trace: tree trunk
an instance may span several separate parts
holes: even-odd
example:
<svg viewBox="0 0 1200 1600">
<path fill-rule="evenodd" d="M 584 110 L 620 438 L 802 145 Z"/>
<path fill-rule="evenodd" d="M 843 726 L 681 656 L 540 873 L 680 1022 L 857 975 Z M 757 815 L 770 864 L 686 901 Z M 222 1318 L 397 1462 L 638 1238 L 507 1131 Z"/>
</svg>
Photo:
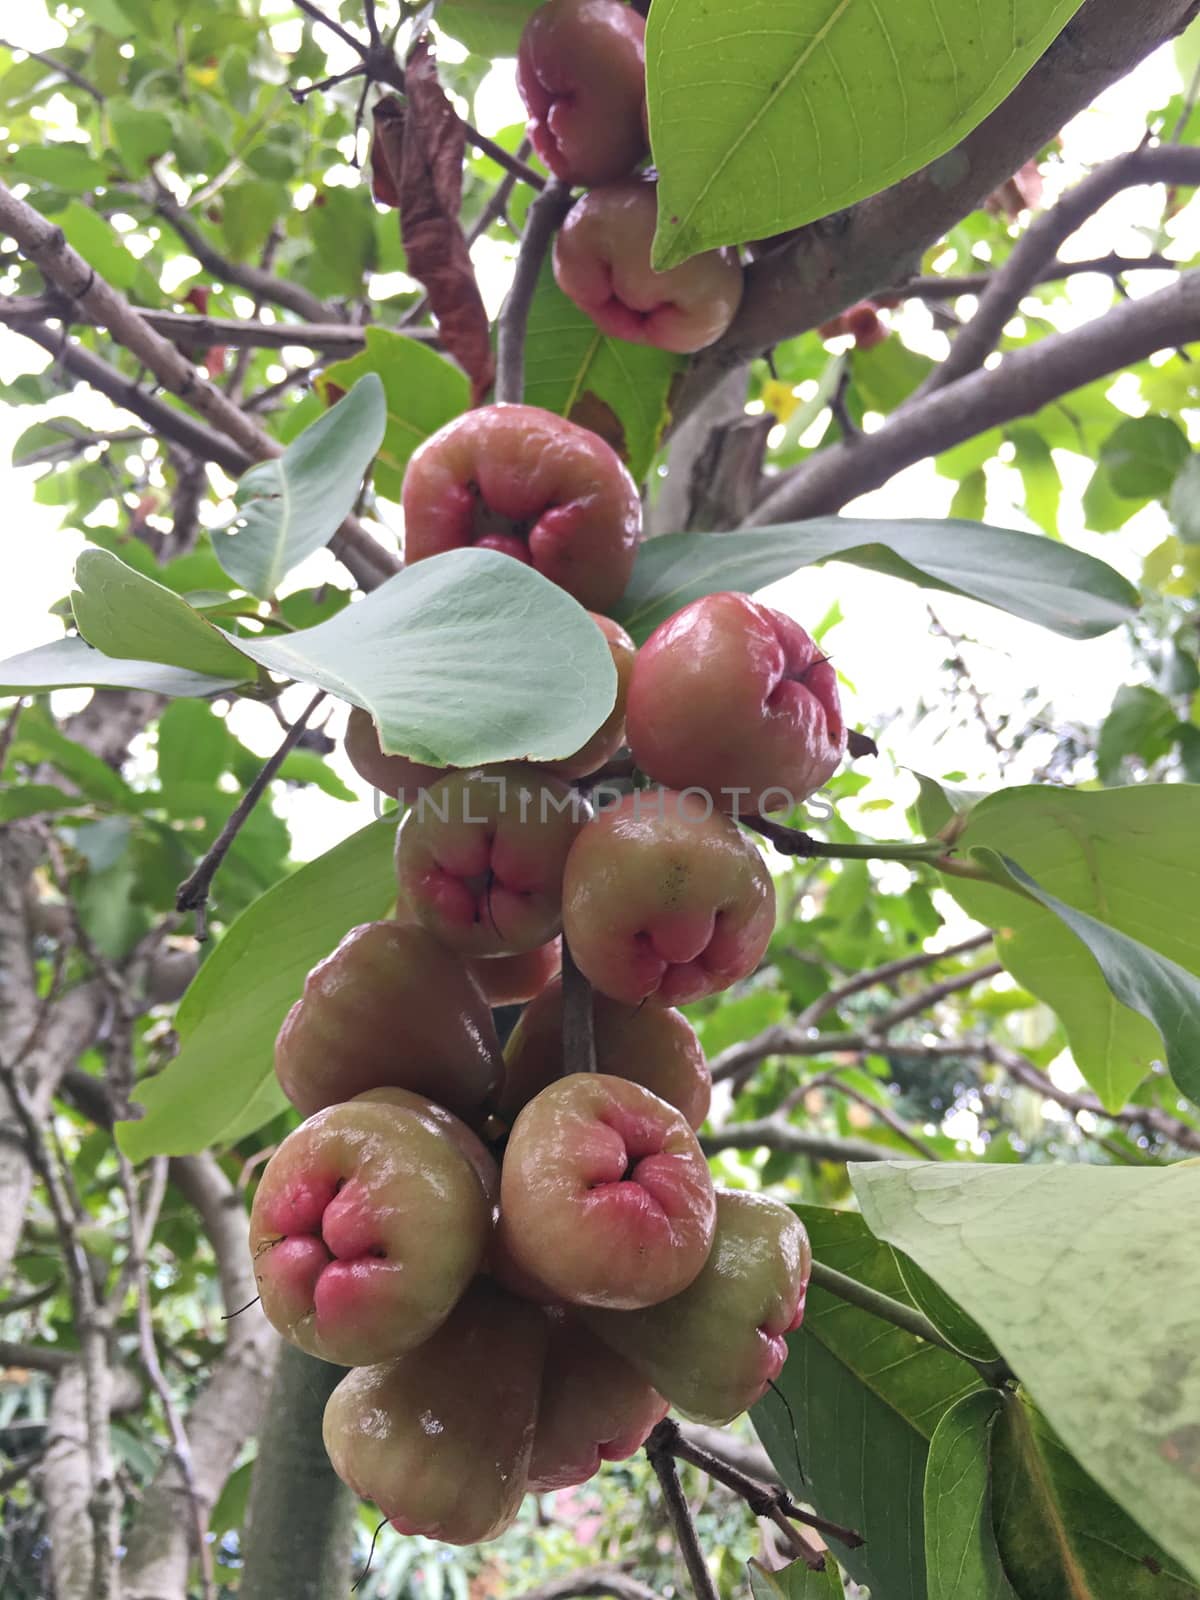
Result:
<svg viewBox="0 0 1200 1600">
<path fill-rule="evenodd" d="M 245 1560 L 238 1600 L 344 1600 L 348 1591 L 357 1498 L 334 1474 L 322 1443 L 321 1424 L 325 1401 L 345 1372 L 286 1345 L 282 1348 L 268 1402 L 253 1476 L 244 1542 Z"/>
</svg>

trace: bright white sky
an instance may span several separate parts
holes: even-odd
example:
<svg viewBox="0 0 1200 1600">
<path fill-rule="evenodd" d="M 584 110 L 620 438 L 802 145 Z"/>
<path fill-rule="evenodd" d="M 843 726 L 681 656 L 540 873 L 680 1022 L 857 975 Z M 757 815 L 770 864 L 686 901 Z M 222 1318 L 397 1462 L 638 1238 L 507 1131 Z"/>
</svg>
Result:
<svg viewBox="0 0 1200 1600">
<path fill-rule="evenodd" d="M 996 786 L 994 758 L 976 729 L 946 733 L 936 718 L 909 730 L 903 722 L 921 697 L 935 697 L 947 645 L 930 634 L 925 592 L 847 566 L 806 570 L 769 591 L 765 597 L 812 627 L 837 598 L 846 619 L 825 640 L 846 680 L 849 719 L 871 730 L 900 713 L 902 719 L 884 741 L 894 759 L 877 763 L 878 776 L 861 798 L 908 802 L 912 784 L 895 766 L 942 774 L 964 770 L 972 783 Z M 10 467 L 11 443 L 40 415 L 72 415 L 86 426 L 99 427 L 112 412 L 98 397 L 78 391 L 39 413 L 0 409 L 0 504 L 7 506 L 6 582 L 0 588 L 0 656 L 58 637 L 59 625 L 46 609 L 70 591 L 72 565 L 84 541 L 77 530 L 61 529 L 57 512 L 32 501 L 33 472 Z M 969 657 L 978 682 L 994 699 L 994 709 L 1017 708 L 1021 693 L 1032 685 L 1055 704 L 1061 719 L 1097 720 L 1126 671 L 1127 647 L 1120 633 L 1086 644 L 1072 643 L 969 602 L 934 596 L 938 613 L 945 625 L 980 641 Z M 1061 184 L 1073 182 L 1091 164 L 1137 145 L 1147 113 L 1179 89 L 1174 53 L 1164 48 L 1063 131 Z M 1131 190 L 1096 216 L 1067 249 L 1081 258 L 1113 250 L 1135 254 L 1147 249 L 1146 232 L 1161 216 L 1161 192 Z M 308 790 L 292 794 L 287 805 L 298 858 L 317 855 L 370 817 L 371 797 L 349 806 Z M 940 516 L 947 512 L 954 486 L 924 462 L 846 509 L 866 516 Z M 1061 535 L 1136 578 L 1140 554 L 1157 543 L 1165 531 L 1161 513 L 1151 509 L 1120 535 L 1097 537 L 1064 518 Z M 484 128 L 497 128 L 521 119 L 511 62 L 499 62 L 486 80 L 476 111 Z M 1030 526 L 1017 510 L 1021 486 L 1015 472 L 999 464 L 989 479 L 988 520 L 999 525 Z M 232 722 L 245 742 L 266 754 L 278 740 L 278 724 L 265 708 L 244 702 L 234 710 Z M 43 368 L 45 355 L 19 336 L 0 329 L 0 380 Z M 19 43 L 51 49 L 63 35 L 34 0 L 20 6 Z M 1064 321 L 1079 322 L 1107 307 L 1107 287 L 1091 278 L 1072 281 Z M 486 295 L 493 306 L 503 293 L 506 252 L 484 240 L 476 255 Z M 935 355 L 941 339 L 921 307 L 901 312 L 906 341 Z M 1078 516 L 1078 496 L 1090 472 L 1082 459 L 1056 451 L 1066 490 L 1063 509 Z M 1184 258 L 1200 250 L 1200 220 L 1194 203 L 1172 225 Z M 332 574 L 333 563 L 322 553 L 292 577 L 288 587 L 300 587 Z M 905 828 L 885 812 L 871 822 L 881 835 L 903 835 Z M 1134 295 L 1158 287 L 1157 274 L 1136 274 L 1129 284 Z M 1026 781 L 1037 759 L 1011 770 L 1007 781 Z M 87 698 L 84 690 L 61 694 L 63 710 Z M 333 763 L 357 789 L 362 787 L 337 753 Z M 55 125 L 47 138 L 67 132 Z"/>
</svg>

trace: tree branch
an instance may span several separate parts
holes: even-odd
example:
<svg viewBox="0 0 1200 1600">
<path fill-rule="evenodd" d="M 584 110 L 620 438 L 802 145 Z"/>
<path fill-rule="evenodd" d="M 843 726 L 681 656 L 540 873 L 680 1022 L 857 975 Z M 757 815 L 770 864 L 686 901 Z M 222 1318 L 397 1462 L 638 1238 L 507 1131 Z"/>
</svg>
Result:
<svg viewBox="0 0 1200 1600">
<path fill-rule="evenodd" d="M 335 314 L 316 296 L 306 289 L 253 265 L 231 261 L 217 250 L 156 175 L 149 186 L 136 191 L 172 229 L 209 274 L 223 283 L 245 290 L 252 298 L 284 307 L 309 322 L 321 324 L 334 320 Z"/>
<path fill-rule="evenodd" d="M 925 951 L 887 963 L 855 975 L 817 997 L 797 1016 L 794 1026 L 797 1034 L 813 1027 L 830 1012 L 838 1008 L 842 1002 L 871 987 L 891 984 L 907 974 L 974 951 L 992 942 L 994 936 L 990 929 L 938 951 Z"/>
<path fill-rule="evenodd" d="M 682 419 L 725 372 L 779 342 L 810 330 L 891 282 L 907 262 L 915 266 L 921 255 L 1055 136 L 1063 124 L 1161 44 L 1183 29 L 1200 8 L 1196 0 L 1143 0 L 1134 8 L 1124 0 L 1088 0 L 1047 52 L 1003 103 L 953 150 L 909 178 L 843 211 L 799 231 L 749 267 L 740 311 L 728 333 L 691 365 L 673 410 L 676 420 Z"/>
<path fill-rule="evenodd" d="M 61 229 L 50 224 L 0 181 L 0 225 L 12 234 L 23 252 L 64 295 L 78 304 L 151 371 L 163 386 L 190 405 L 255 461 L 280 455 L 283 449 L 255 420 L 235 405 L 167 340 L 153 330 L 123 296 L 106 283 L 67 242 Z M 398 571 L 399 562 L 381 548 L 354 517 L 347 517 L 330 546 L 365 588 L 378 584 L 380 570 Z"/>
<path fill-rule="evenodd" d="M 529 314 L 541 267 L 554 235 L 571 206 L 570 189 L 553 179 L 529 208 L 512 281 L 498 320 L 497 335 L 497 371 L 494 394 L 497 402 L 521 402 L 524 391 L 524 347 Z"/>
<path fill-rule="evenodd" d="M 1192 271 L 1162 291 L 1117 305 L 1105 316 L 1069 332 L 1049 336 L 1024 349 L 1010 353 L 995 369 L 975 372 L 897 412 L 885 426 L 849 445 L 839 444 L 818 452 L 797 469 L 770 482 L 767 493 L 744 526 L 762 526 L 834 513 L 854 497 L 881 486 L 902 469 L 1001 424 L 1032 413 L 1073 390 L 1170 347 L 1200 338 L 1200 271 Z"/>
<path fill-rule="evenodd" d="M 869 1141 L 829 1136 L 794 1125 L 780 1118 L 772 1117 L 724 1125 L 698 1138 L 705 1155 L 713 1155 L 725 1150 L 751 1150 L 766 1149 L 822 1161 L 844 1164 L 849 1162 L 880 1161 L 894 1158 L 896 1150 Z"/>
<path fill-rule="evenodd" d="M 579 1568 L 520 1593 L 516 1600 L 572 1600 L 576 1597 L 609 1597 L 613 1600 L 662 1600 L 657 1592 L 619 1567 L 602 1563 Z"/>
<path fill-rule="evenodd" d="M 1143 270 L 1178 272 L 1181 264 L 1156 251 L 1142 256 L 1126 256 L 1111 252 L 1103 256 L 1077 260 L 1055 260 L 1037 273 L 1033 285 L 1060 281 L 1075 276 L 1095 273 L 1112 278 L 1122 277 L 1129 273 Z M 976 273 L 936 275 L 915 277 L 888 287 L 884 293 L 902 298 L 937 302 L 968 295 L 981 295 L 997 276 L 994 269 Z"/>
<path fill-rule="evenodd" d="M 1062 196 L 1058 202 L 1037 216 L 1017 241 L 1005 262 L 992 274 L 973 317 L 955 337 L 948 357 L 937 365 L 907 404 L 917 404 L 924 395 L 947 386 L 980 367 L 999 342 L 1005 325 L 1019 308 L 1021 299 L 1054 261 L 1062 244 L 1088 219 L 1124 188 L 1157 183 L 1195 186 L 1200 180 L 1200 149 L 1169 144 L 1138 149 L 1104 164 Z"/>
</svg>

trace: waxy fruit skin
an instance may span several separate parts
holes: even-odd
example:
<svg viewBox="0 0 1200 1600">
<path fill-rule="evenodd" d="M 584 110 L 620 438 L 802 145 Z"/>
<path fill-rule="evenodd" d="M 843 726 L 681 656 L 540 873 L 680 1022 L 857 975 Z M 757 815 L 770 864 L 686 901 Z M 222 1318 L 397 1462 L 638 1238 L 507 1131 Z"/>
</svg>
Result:
<svg viewBox="0 0 1200 1600">
<path fill-rule="evenodd" d="M 529 1492 L 545 1492 L 570 1487 L 590 1479 L 605 1460 L 624 1460 L 636 1452 L 668 1409 L 668 1404 L 627 1361 L 573 1319 L 560 1313 L 552 1318 L 529 1474 Z"/>
<path fill-rule="evenodd" d="M 405 558 L 409 564 L 455 548 L 479 544 L 514 556 L 566 590 L 588 609 L 604 613 L 613 607 L 628 583 L 641 530 L 641 505 L 636 485 L 612 448 L 596 434 L 541 408 L 516 404 L 499 404 L 469 411 L 437 431 L 418 448 L 407 466 L 402 494 L 405 523 Z"/>
<path fill-rule="evenodd" d="M 630 342 L 646 344 L 679 354 L 693 353 L 715 342 L 729 328 L 742 298 L 744 273 L 735 251 L 707 250 L 662 273 L 651 267 L 651 246 L 657 223 L 657 185 L 648 179 L 633 179 L 592 189 L 573 206 L 556 238 L 552 259 L 558 287 L 608 335 Z"/>
<path fill-rule="evenodd" d="M 344 749 L 347 757 L 359 776 L 379 790 L 404 804 L 411 803 L 416 794 L 448 773 L 452 769 L 421 764 L 403 756 L 385 754 L 382 750 L 376 726 L 369 713 L 357 706 L 350 709 L 344 741 Z"/>
<path fill-rule="evenodd" d="M 490 1238 L 496 1182 L 494 1161 L 467 1127 L 440 1107 L 402 1090 L 382 1090 L 316 1113 L 283 1141 L 265 1168 L 254 1199 L 250 1221 L 250 1246 L 264 1313 L 278 1332 L 311 1355 L 341 1365 L 374 1364 L 424 1344 L 440 1327 L 479 1268 Z"/>
<path fill-rule="evenodd" d="M 661 784 L 707 791 L 719 809 L 749 816 L 773 810 L 791 810 L 827 782 L 844 757 L 847 736 L 833 667 L 806 631 L 784 614 L 735 592 L 710 594 L 686 606 L 654 631 L 638 653 L 627 703 L 627 734 L 637 765 Z"/>
<path fill-rule="evenodd" d="M 556 177 L 571 185 L 593 186 L 621 178 L 635 169 L 648 153 L 645 106 L 644 19 L 620 0 L 550 0 L 533 13 L 523 31 L 517 58 L 517 86 L 529 114 L 528 131 L 538 155 Z"/>
<path fill-rule="evenodd" d="M 646 1309 L 622 1313 L 589 1309 L 579 1314 L 599 1337 L 621 1354 L 674 1406 L 693 1420 L 724 1425 L 759 1400 L 781 1371 L 787 1355 L 786 1335 L 800 1326 L 812 1257 L 804 1226 L 787 1206 L 760 1194 L 718 1191 L 716 1233 L 708 1262 L 693 1283 L 677 1297 Z"/>
<path fill-rule="evenodd" d="M 527 1003 L 537 996 L 561 971 L 561 940 L 557 938 L 533 950 L 517 955 L 467 959 L 467 966 L 490 1007 Z"/>
<path fill-rule="evenodd" d="M 428 1097 L 474 1125 L 486 1115 L 498 1093 L 503 1071 L 500 1048 L 488 1002 L 462 961 L 421 927 L 384 921 L 357 926 L 307 976 L 303 996 L 291 1008 L 276 1039 L 274 1068 L 288 1100 L 305 1116 L 375 1088 L 397 1087 Z"/>
<path fill-rule="evenodd" d="M 616 621 L 596 613 L 590 613 L 608 643 L 617 675 L 617 691 L 613 708 L 602 725 L 573 756 L 541 764 L 545 769 L 567 779 L 577 779 L 594 773 L 616 754 L 625 742 L 625 711 L 628 691 L 638 651 L 630 635 Z"/>
<path fill-rule="evenodd" d="M 774 884 L 759 852 L 724 814 L 711 811 L 702 796 L 647 789 L 624 797 L 618 805 L 603 810 L 581 830 L 568 855 L 563 882 L 563 923 L 566 939 L 582 972 L 602 994 L 634 1006 L 647 999 L 666 1005 L 685 1004 L 724 989 L 752 973 L 766 950 L 775 923 Z"/>
<path fill-rule="evenodd" d="M 629 1308 L 648 1305 L 679 1292 L 702 1269 L 711 1243 L 715 1212 L 711 1177 L 694 1133 L 680 1112 L 637 1084 L 604 1074 L 576 1073 L 547 1087 L 523 1108 L 512 1129 L 502 1165 L 498 1230 L 502 1249 L 516 1266 L 565 1303 Z"/>
<path fill-rule="evenodd" d="M 632 1006 L 593 994 L 593 1025 L 598 1071 L 640 1084 L 680 1111 L 694 1130 L 699 1128 L 707 1116 L 711 1095 L 711 1077 L 694 1028 L 677 1009 L 655 1005 Z M 505 1080 L 497 1106 L 497 1115 L 508 1122 L 541 1090 L 564 1075 L 562 982 L 557 977 L 524 1009 L 504 1047 Z"/>
<path fill-rule="evenodd" d="M 326 1405 L 323 1428 L 324 1443 L 336 1473 L 361 1497 L 373 1501 L 397 1530 L 464 1546 L 495 1538 L 513 1522 L 526 1489 L 528 1464 L 533 1441 L 548 1328 L 544 1314 L 481 1279 L 472 1285 L 433 1340 L 395 1361 L 356 1369 L 343 1378 Z"/>
<path fill-rule="evenodd" d="M 532 767 L 509 764 L 455 773 L 431 787 L 399 826 L 395 860 L 400 893 L 410 910 L 440 942 L 466 956 L 516 955 L 539 948 L 561 932 L 562 875 L 568 851 L 589 810 L 563 780 Z"/>
</svg>

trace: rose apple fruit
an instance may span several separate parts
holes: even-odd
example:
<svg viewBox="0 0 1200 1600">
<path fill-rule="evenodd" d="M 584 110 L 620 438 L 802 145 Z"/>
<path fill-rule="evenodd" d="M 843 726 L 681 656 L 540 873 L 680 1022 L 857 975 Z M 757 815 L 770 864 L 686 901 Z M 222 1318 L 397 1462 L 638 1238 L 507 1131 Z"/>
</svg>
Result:
<svg viewBox="0 0 1200 1600">
<path fill-rule="evenodd" d="M 325 1446 L 337 1474 L 361 1497 L 373 1501 L 397 1530 L 465 1546 L 494 1538 L 512 1523 L 525 1492 L 548 1332 L 544 1314 L 480 1279 L 467 1292 L 433 1339 L 397 1360 L 356 1369 L 343 1378 L 326 1405 L 323 1428 Z"/>
<path fill-rule="evenodd" d="M 527 1003 L 542 991 L 561 970 L 561 940 L 557 938 L 533 950 L 517 955 L 469 959 L 466 964 L 490 1007 Z"/>
<path fill-rule="evenodd" d="M 638 650 L 631 637 L 617 622 L 596 613 L 590 613 L 609 645 L 617 677 L 617 691 L 613 708 L 603 724 L 573 756 L 542 763 L 544 769 L 570 779 L 578 779 L 594 773 L 620 749 L 625 741 L 625 712 L 628 690 Z"/>
<path fill-rule="evenodd" d="M 699 1273 L 709 1253 L 714 1219 L 713 1188 L 705 1160 L 694 1134 L 681 1113 L 638 1084 L 604 1074 L 573 1074 L 547 1087 L 523 1108 L 511 1131 L 502 1164 L 499 1227 L 503 1249 L 515 1264 L 564 1302 L 626 1308 L 649 1305 L 677 1293 Z"/>
<path fill-rule="evenodd" d="M 386 1360 L 424 1343 L 446 1319 L 482 1262 L 491 1234 L 495 1180 L 494 1163 L 470 1130 L 436 1105 L 404 1091 L 386 1089 L 318 1112 L 285 1139 L 265 1167 L 250 1213 L 250 1244 L 264 1312 L 277 1331 L 310 1354 L 337 1364 L 354 1365 Z"/>
<path fill-rule="evenodd" d="M 604 1460 L 625 1460 L 637 1451 L 669 1406 L 629 1363 L 574 1319 L 560 1315 L 552 1319 L 529 1471 L 529 1491 L 544 1492 L 570 1487 L 591 1478 Z"/>
<path fill-rule="evenodd" d="M 447 774 L 451 769 L 431 766 L 413 761 L 403 756 L 385 754 L 382 750 L 376 726 L 369 713 L 357 706 L 350 710 L 344 741 L 344 749 L 347 757 L 359 776 L 379 790 L 405 804 L 410 804 L 417 793 Z"/>
<path fill-rule="evenodd" d="M 658 782 L 678 788 L 698 788 L 709 794 L 719 809 L 745 815 L 792 808 L 827 783 L 845 753 L 847 736 L 833 667 L 807 632 L 790 618 L 741 594 L 723 591 L 693 602 L 657 627 L 638 653 L 627 703 L 627 734 L 637 764 Z"/>
<path fill-rule="evenodd" d="M 561 932 L 562 879 L 567 853 L 588 812 L 587 804 L 563 781 L 529 766 L 509 764 L 452 774 L 427 790 L 397 831 L 396 866 L 401 895 L 422 924 L 444 944 L 468 956 L 516 955 L 535 950 Z"/>
<path fill-rule="evenodd" d="M 678 266 L 661 272 L 651 267 L 651 246 L 657 222 L 657 185 L 649 179 L 636 179 L 589 190 L 570 211 L 554 243 L 553 266 L 558 287 L 608 335 L 631 342 L 647 344 L 676 353 L 693 353 L 713 343 L 728 329 L 741 301 L 744 273 L 735 251 L 723 249 L 700 252 Z"/>
<path fill-rule="evenodd" d="M 693 1129 L 699 1128 L 707 1116 L 711 1094 L 711 1077 L 695 1031 L 680 1011 L 665 1006 L 630 1006 L 596 993 L 593 997 L 593 1027 L 598 1071 L 640 1084 L 680 1111 Z M 562 980 L 556 977 L 526 1007 L 505 1044 L 505 1079 L 496 1114 L 510 1122 L 527 1102 L 564 1073 Z"/>
<path fill-rule="evenodd" d="M 375 1088 L 396 1086 L 426 1096 L 474 1125 L 489 1112 L 503 1075 L 500 1047 L 488 1002 L 462 961 L 423 928 L 384 921 L 357 926 L 307 976 L 302 997 L 290 1009 L 275 1043 L 275 1066 L 278 1079 L 290 1102 L 305 1116 Z"/>
<path fill-rule="evenodd" d="M 551 0 L 533 13 L 522 32 L 517 59 L 517 86 L 529 115 L 528 132 L 536 150 L 552 173 L 569 185 L 593 186 L 621 178 L 635 169 L 649 152 L 645 117 L 644 20 L 638 12 L 616 0 Z"/>
<path fill-rule="evenodd" d="M 641 529 L 641 507 L 636 485 L 612 448 L 595 433 L 540 408 L 516 404 L 499 404 L 469 411 L 437 431 L 416 450 L 407 467 L 402 494 L 405 523 L 405 558 L 410 563 L 456 548 L 477 544 L 512 555 L 566 590 L 590 610 L 605 612 L 616 603 L 628 582 Z"/>
<path fill-rule="evenodd" d="M 723 1425 L 758 1401 L 781 1371 L 787 1355 L 786 1335 L 800 1326 L 812 1259 L 805 1228 L 789 1207 L 760 1194 L 721 1191 L 717 1196 L 717 1227 L 707 1264 L 692 1284 L 675 1298 L 645 1309 L 621 1313 L 590 1308 L 580 1313 L 592 1330 L 633 1365 L 649 1383 L 684 1414 L 699 1421 Z"/>
<path fill-rule="evenodd" d="M 726 816 L 714 811 L 702 795 L 660 790 L 635 791 L 585 824 L 571 848 L 563 880 L 563 920 L 566 939 L 582 972 L 602 994 L 634 1006 L 649 998 L 666 1005 L 689 1003 L 730 986 L 753 971 L 767 947 L 775 921 L 774 884 L 759 852 Z"/>
</svg>

